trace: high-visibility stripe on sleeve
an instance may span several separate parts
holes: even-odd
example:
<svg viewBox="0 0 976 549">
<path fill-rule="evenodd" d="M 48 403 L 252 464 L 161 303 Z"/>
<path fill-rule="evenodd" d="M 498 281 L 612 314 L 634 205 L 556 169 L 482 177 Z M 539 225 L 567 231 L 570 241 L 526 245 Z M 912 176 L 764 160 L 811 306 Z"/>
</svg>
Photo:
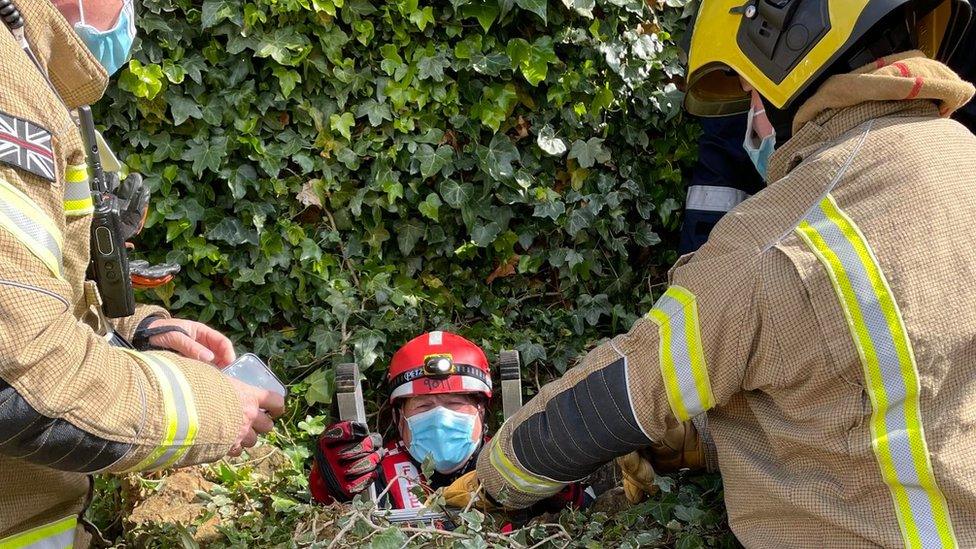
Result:
<svg viewBox="0 0 976 549">
<path fill-rule="evenodd" d="M 194 442 L 199 426 L 199 420 L 191 387 L 177 365 L 162 355 L 125 350 L 148 366 L 156 378 L 161 391 L 164 416 L 163 438 L 157 448 L 131 470 L 135 471 L 166 468 L 178 462 Z"/>
<path fill-rule="evenodd" d="M 73 515 L 0 540 L 0 549 L 68 549 L 73 546 L 77 524 L 77 516 Z"/>
<path fill-rule="evenodd" d="M 706 412 L 715 405 L 702 345 L 700 324 L 696 297 L 688 289 L 678 286 L 671 286 L 647 315 L 659 327 L 659 361 L 667 396 L 673 413 L 679 421 L 685 421 Z"/>
<path fill-rule="evenodd" d="M 91 194 L 90 183 L 87 166 L 83 165 L 71 165 L 66 168 L 65 182 L 64 205 L 64 211 L 67 216 L 82 216 L 90 214 L 94 212 L 94 206 Z"/>
<path fill-rule="evenodd" d="M 891 493 L 904 542 L 910 548 L 957 546 L 946 501 L 936 482 L 925 438 L 920 412 L 920 379 L 914 352 L 898 305 L 877 259 L 859 228 L 838 206 L 834 198 L 828 194 L 802 221 L 795 231 L 825 268 L 839 300 L 864 371 L 866 388 L 873 408 L 870 424 L 873 448 L 880 466 L 880 472 Z"/>
<path fill-rule="evenodd" d="M 489 459 L 490 463 L 508 483 L 524 493 L 533 495 L 548 496 L 559 492 L 565 484 L 531 474 L 518 466 L 507 457 L 501 447 L 498 438 L 490 440 Z"/>
<path fill-rule="evenodd" d="M 0 227 L 10 233 L 46 266 L 54 276 L 60 278 L 62 273 L 62 257 L 63 237 L 54 222 L 32 199 L 5 180 L 0 179 Z"/>
</svg>

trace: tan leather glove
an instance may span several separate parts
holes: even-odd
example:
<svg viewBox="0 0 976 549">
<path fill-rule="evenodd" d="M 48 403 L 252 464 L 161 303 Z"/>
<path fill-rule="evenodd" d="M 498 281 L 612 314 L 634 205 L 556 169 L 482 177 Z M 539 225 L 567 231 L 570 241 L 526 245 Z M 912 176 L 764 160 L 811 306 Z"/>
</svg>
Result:
<svg viewBox="0 0 976 549">
<path fill-rule="evenodd" d="M 648 496 L 657 493 L 658 489 L 653 483 L 657 472 L 670 473 L 685 469 L 700 470 L 706 468 L 706 454 L 704 444 L 692 422 L 688 421 L 668 430 L 662 439 L 645 450 L 632 453 L 617 459 L 623 476 L 623 487 L 628 501 L 635 504 L 641 502 Z"/>
<path fill-rule="evenodd" d="M 676 472 L 682 469 L 701 470 L 706 468 L 706 456 L 705 445 L 692 421 L 686 421 L 667 431 L 662 440 L 653 444 L 647 451 L 647 457 L 656 471 L 662 473 L 669 473 Z"/>
<path fill-rule="evenodd" d="M 482 491 L 481 484 L 477 476 L 477 471 L 472 471 L 461 476 L 445 489 L 443 493 L 448 506 L 460 508 L 462 509 L 468 507 L 472 498 L 478 496 L 475 506 L 479 509 L 486 512 L 499 510 L 500 508 L 488 499 L 486 494 Z"/>
<path fill-rule="evenodd" d="M 650 461 L 639 452 L 636 451 L 616 459 L 623 476 L 623 486 L 626 498 L 632 504 L 641 503 L 647 496 L 655 494 L 659 488 L 653 484 L 656 475 Z"/>
</svg>

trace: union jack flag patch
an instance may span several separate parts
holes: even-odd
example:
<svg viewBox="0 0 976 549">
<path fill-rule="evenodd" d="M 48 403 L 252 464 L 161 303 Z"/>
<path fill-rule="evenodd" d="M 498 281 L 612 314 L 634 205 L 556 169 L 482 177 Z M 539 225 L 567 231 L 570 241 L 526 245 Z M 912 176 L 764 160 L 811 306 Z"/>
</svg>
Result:
<svg viewBox="0 0 976 549">
<path fill-rule="evenodd" d="M 42 127 L 22 119 L 0 112 L 0 162 L 22 169 L 50 181 L 55 181 L 55 164 L 51 133 Z"/>
</svg>

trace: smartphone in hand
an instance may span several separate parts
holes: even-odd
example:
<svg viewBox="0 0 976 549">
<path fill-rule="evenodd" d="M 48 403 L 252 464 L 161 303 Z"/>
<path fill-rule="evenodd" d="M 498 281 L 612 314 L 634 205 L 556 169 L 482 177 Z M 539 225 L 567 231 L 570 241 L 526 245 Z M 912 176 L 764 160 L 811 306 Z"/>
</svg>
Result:
<svg viewBox="0 0 976 549">
<path fill-rule="evenodd" d="M 258 357 L 251 353 L 246 353 L 222 370 L 224 374 L 247 384 L 279 394 L 284 397 L 288 394 L 285 387 L 266 364 Z"/>
</svg>

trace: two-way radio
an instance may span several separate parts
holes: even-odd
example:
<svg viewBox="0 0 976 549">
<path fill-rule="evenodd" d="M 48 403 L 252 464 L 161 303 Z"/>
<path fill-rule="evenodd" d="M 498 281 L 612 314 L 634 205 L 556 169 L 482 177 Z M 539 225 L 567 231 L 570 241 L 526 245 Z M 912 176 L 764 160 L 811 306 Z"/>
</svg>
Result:
<svg viewBox="0 0 976 549">
<path fill-rule="evenodd" d="M 81 133 L 86 150 L 86 157 L 91 179 L 94 210 L 91 228 L 91 255 L 88 275 L 90 279 L 95 281 L 103 301 L 102 308 L 105 315 L 110 318 L 118 318 L 133 315 L 135 310 L 135 300 L 129 270 L 128 256 L 121 230 L 121 223 L 118 200 L 110 191 L 101 163 L 93 118 L 89 107 L 85 106 L 78 109 Z"/>
</svg>

